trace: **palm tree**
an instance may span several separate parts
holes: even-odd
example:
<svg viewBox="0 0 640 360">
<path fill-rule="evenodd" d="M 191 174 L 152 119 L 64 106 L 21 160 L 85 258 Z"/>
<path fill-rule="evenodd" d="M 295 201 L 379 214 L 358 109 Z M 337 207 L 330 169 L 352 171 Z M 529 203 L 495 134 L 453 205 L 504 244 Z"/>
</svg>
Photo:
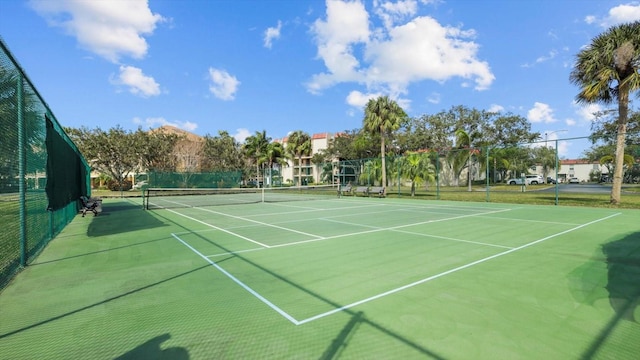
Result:
<svg viewBox="0 0 640 360">
<path fill-rule="evenodd" d="M 269 171 L 269 183 L 272 187 L 273 182 L 272 175 L 272 170 L 275 164 L 279 167 L 287 164 L 286 159 L 286 155 L 284 147 L 282 143 L 278 142 L 272 142 L 268 144 L 266 152 L 263 158 L 264 162 L 267 164 Z"/>
<path fill-rule="evenodd" d="M 288 137 L 286 149 L 287 153 L 293 157 L 298 159 L 298 186 L 302 186 L 302 157 L 310 154 L 312 149 L 311 144 L 311 139 L 309 135 L 301 130 L 297 130 L 290 134 Z"/>
<path fill-rule="evenodd" d="M 435 167 L 431 161 L 428 153 L 414 152 L 410 152 L 404 159 L 402 169 L 402 173 L 403 177 L 411 181 L 411 197 L 415 196 L 416 185 L 420 184 L 421 182 L 426 181 L 427 183 L 435 181 L 435 177 L 436 171 Z"/>
<path fill-rule="evenodd" d="M 618 110 L 616 145 L 616 163 L 610 200 L 611 204 L 619 204 L 623 177 L 625 137 L 628 119 L 629 94 L 640 89 L 640 20 L 635 22 L 618 25 L 610 28 L 603 33 L 595 37 L 590 44 L 578 53 L 575 65 L 570 75 L 570 81 L 582 89 L 576 97 L 577 103 L 592 103 L 601 102 L 607 105 L 617 100 Z"/>
<path fill-rule="evenodd" d="M 247 156 L 255 161 L 256 169 L 256 183 L 259 188 L 260 182 L 260 166 L 264 163 L 267 150 L 269 144 L 272 138 L 266 136 L 266 130 L 261 131 L 263 132 L 256 131 L 255 135 L 247 137 L 243 146 L 243 149 Z"/>
<path fill-rule="evenodd" d="M 382 182 L 381 186 L 385 187 L 385 196 L 387 187 L 386 171 L 385 150 L 386 146 L 385 141 L 388 136 L 400 127 L 402 122 L 408 117 L 405 111 L 393 100 L 386 96 L 381 96 L 376 99 L 370 99 L 365 107 L 363 123 L 363 129 L 373 135 L 380 135 Z"/>
<path fill-rule="evenodd" d="M 534 153 L 536 160 L 542 167 L 543 177 L 546 184 L 547 178 L 551 170 L 556 168 L 556 149 L 552 147 L 543 146 L 535 149 Z"/>
<path fill-rule="evenodd" d="M 468 132 L 461 128 L 455 131 L 456 143 L 456 149 L 450 152 L 449 156 L 449 160 L 452 164 L 455 176 L 455 184 L 458 185 L 460 175 L 465 168 L 467 169 L 467 175 L 468 191 L 472 191 L 471 161 L 474 154 L 478 154 L 478 150 L 471 147 L 472 143 L 479 133 L 475 131 Z"/>
</svg>

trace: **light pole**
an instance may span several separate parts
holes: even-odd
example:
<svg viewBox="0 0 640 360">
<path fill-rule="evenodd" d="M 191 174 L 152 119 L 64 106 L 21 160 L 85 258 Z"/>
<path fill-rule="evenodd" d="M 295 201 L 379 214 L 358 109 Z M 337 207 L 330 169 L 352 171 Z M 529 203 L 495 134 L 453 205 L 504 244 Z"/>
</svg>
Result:
<svg viewBox="0 0 640 360">
<path fill-rule="evenodd" d="M 548 137 L 549 135 L 560 132 L 565 132 L 569 130 L 563 129 L 560 130 L 558 130 L 547 132 L 545 132 L 545 147 L 547 147 Z M 557 145 L 557 140 L 556 143 Z"/>
</svg>

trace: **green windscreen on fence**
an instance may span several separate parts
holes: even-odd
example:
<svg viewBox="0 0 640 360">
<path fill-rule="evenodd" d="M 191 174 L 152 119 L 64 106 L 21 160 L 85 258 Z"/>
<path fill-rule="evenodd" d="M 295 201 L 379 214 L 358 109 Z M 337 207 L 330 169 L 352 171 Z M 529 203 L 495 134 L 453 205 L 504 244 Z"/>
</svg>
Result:
<svg viewBox="0 0 640 360">
<path fill-rule="evenodd" d="M 188 172 L 152 172 L 148 172 L 148 186 L 158 188 L 227 188 L 238 187 L 242 180 L 242 171 L 218 171 L 202 173 Z"/>
<path fill-rule="evenodd" d="M 85 160 L 63 130 L 43 99 L 10 52 L 0 37 L 0 217 L 3 227 L 0 237 L 0 290 L 23 267 L 30 263 L 39 252 L 74 218 L 78 211 L 78 199 L 80 195 L 89 195 L 89 168 Z"/>
<path fill-rule="evenodd" d="M 49 201 L 49 210 L 58 210 L 63 208 L 68 204 L 80 198 L 80 196 L 87 195 L 87 187 L 86 180 L 88 172 L 82 159 L 77 152 L 56 130 L 53 122 L 47 117 L 45 117 L 47 130 L 46 145 L 47 155 L 47 181 L 46 190 Z"/>
</svg>

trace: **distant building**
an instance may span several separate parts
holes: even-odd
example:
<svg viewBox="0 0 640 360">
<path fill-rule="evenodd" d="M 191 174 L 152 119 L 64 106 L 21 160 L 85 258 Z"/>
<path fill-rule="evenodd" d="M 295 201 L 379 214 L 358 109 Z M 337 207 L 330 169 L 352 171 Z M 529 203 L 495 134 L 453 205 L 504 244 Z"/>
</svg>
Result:
<svg viewBox="0 0 640 360">
<path fill-rule="evenodd" d="M 576 178 L 581 182 L 588 182 L 592 178 L 592 174 L 608 175 L 608 171 L 607 167 L 601 165 L 596 161 L 592 161 L 581 159 L 559 159 L 559 168 L 557 172 L 559 182 L 566 182 L 571 178 Z M 538 174 L 543 175 L 542 167 L 538 165 L 533 170 Z M 547 176 L 555 178 L 556 173 L 555 169 L 551 169 Z"/>
<path fill-rule="evenodd" d="M 303 185 L 320 182 L 322 175 L 322 171 L 321 164 L 313 164 L 312 161 L 313 156 L 323 150 L 328 148 L 329 141 L 334 138 L 335 134 L 327 133 L 318 133 L 311 135 L 311 150 L 310 155 L 303 156 L 301 166 L 298 166 L 298 159 L 288 159 L 288 166 L 282 168 L 281 173 L 282 178 L 285 183 L 291 183 L 297 185 L 300 171 Z M 282 143 L 286 149 L 288 137 L 284 137 L 286 138 L 274 140 Z"/>
</svg>

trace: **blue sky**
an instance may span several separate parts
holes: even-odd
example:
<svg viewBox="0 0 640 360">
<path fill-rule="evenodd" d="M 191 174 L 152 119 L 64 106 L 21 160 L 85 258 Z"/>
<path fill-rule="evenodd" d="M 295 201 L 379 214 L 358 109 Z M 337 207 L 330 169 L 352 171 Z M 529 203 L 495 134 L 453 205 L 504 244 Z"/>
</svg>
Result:
<svg viewBox="0 0 640 360">
<path fill-rule="evenodd" d="M 617 24 L 640 19 L 640 1 L 583 0 L 495 0 L 473 1 L 406 0 L 402 1 L 208 0 L 113 0 L 109 1 L 51 0 L 0 0 L 0 34 L 63 126 L 108 129 L 117 125 L 129 130 L 171 125 L 202 135 L 225 130 L 240 140 L 263 129 L 275 140 L 295 130 L 317 133 L 349 130 L 362 127 L 363 108 L 369 98 L 387 94 L 399 102 L 411 117 L 436 113 L 456 105 L 509 112 L 526 117 L 536 130 L 551 140 L 588 135 L 593 112 L 603 109 L 600 105 L 578 106 L 573 102 L 578 90 L 568 79 L 576 54 L 596 35 Z M 578 141 L 562 141 L 559 148 L 562 157 L 577 157 L 587 145 Z"/>
</svg>

